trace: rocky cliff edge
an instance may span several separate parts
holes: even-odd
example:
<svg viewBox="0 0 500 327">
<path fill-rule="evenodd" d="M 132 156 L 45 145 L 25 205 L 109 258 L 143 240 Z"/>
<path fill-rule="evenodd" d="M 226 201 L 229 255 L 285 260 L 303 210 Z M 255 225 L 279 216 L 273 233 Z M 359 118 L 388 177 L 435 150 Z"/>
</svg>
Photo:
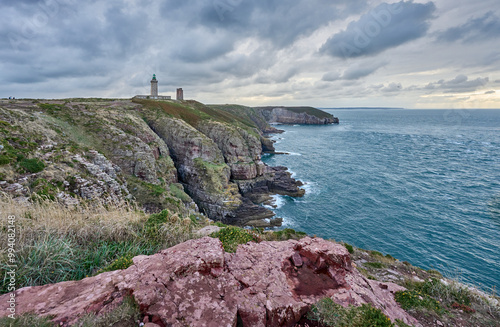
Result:
<svg viewBox="0 0 500 327">
<path fill-rule="evenodd" d="M 111 311 L 122 303 L 125 297 L 132 296 L 145 318 L 159 326 L 196 326 L 233 327 L 238 324 L 244 326 L 293 326 L 305 315 L 312 304 L 325 297 L 331 297 L 335 302 L 343 305 L 369 303 L 380 309 L 392 320 L 399 319 L 418 327 L 418 322 L 401 308 L 394 300 L 394 292 L 405 289 L 393 283 L 383 283 L 367 279 L 361 275 L 353 265 L 348 251 L 341 245 L 320 239 L 305 238 L 299 241 L 249 243 L 240 246 L 234 254 L 224 252 L 221 242 L 217 239 L 206 237 L 183 243 L 150 256 L 138 256 L 133 259 L 134 264 L 127 269 L 105 273 L 78 281 L 23 288 L 16 291 L 16 300 L 19 314 L 30 312 L 43 316 L 49 316 L 60 326 L 71 326 L 83 315 L 89 313 L 101 315 Z M 0 302 L 6 303 L 11 294 L 0 295 Z M 7 315 L 3 310 L 0 315 Z"/>
</svg>

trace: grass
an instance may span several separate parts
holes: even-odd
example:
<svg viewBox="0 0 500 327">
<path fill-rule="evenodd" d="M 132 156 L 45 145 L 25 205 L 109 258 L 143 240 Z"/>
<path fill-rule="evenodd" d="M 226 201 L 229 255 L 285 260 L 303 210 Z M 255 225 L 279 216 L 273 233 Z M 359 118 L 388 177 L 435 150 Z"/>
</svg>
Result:
<svg viewBox="0 0 500 327">
<path fill-rule="evenodd" d="M 312 307 L 307 316 L 307 318 L 313 321 L 316 321 L 326 326 L 345 327 L 391 327 L 395 326 L 387 316 L 383 314 L 381 310 L 373 307 L 371 305 L 365 304 L 358 307 L 350 306 L 346 308 L 334 302 L 329 298 L 324 298 L 314 305 Z"/>
<path fill-rule="evenodd" d="M 222 242 L 224 250 L 227 252 L 233 253 L 236 252 L 238 245 L 243 244 L 250 242 L 260 242 L 261 240 L 258 234 L 248 230 L 242 228 L 231 226 L 229 226 L 224 228 L 217 232 L 211 234 L 210 236 L 214 238 L 218 238 Z"/>
<path fill-rule="evenodd" d="M 438 314 L 443 314 L 445 311 L 443 307 L 439 301 L 433 298 L 428 295 L 416 290 L 407 290 L 405 291 L 399 291 L 395 293 L 395 300 L 399 303 L 401 307 L 405 310 L 425 309 L 436 312 Z"/>
<path fill-rule="evenodd" d="M 7 327 L 54 327 L 54 323 L 51 322 L 50 317 L 40 317 L 36 315 L 32 314 L 26 314 L 17 316 L 13 319 L 8 317 L 4 317 L 0 318 L 0 326 Z"/>
<path fill-rule="evenodd" d="M 349 244 L 344 242 L 343 244 L 346 248 L 350 254 L 353 254 L 354 253 L 354 249 L 352 245 Z"/>
<path fill-rule="evenodd" d="M 109 312 L 102 315 L 97 316 L 93 314 L 88 314 L 79 319 L 79 321 L 72 326 L 79 327 L 91 327 L 126 326 L 137 326 L 137 321 L 141 316 L 140 312 L 139 307 L 135 302 L 132 297 L 126 297 L 121 305 Z"/>
<path fill-rule="evenodd" d="M 442 314 L 454 309 L 462 310 L 463 312 L 471 314 L 478 312 L 482 315 L 500 322 L 500 309 L 482 294 L 472 291 L 465 285 L 453 280 L 446 283 L 446 284 L 435 278 L 432 278 L 423 282 L 407 281 L 404 285 L 408 291 L 398 292 L 394 295 L 396 300 L 405 310 L 412 310 L 416 311 L 429 310 L 436 312 L 438 314 Z"/>
<path fill-rule="evenodd" d="M 16 275 L 16 288 L 73 280 L 78 280 L 95 274 L 100 271 L 107 271 L 126 268 L 131 264 L 131 257 L 142 254 L 151 255 L 162 249 L 167 248 L 193 238 L 193 225 L 190 218 L 167 212 L 162 214 L 147 215 L 127 203 L 115 206 L 106 206 L 95 203 L 72 208 L 66 207 L 60 203 L 48 200 L 33 201 L 27 205 L 20 205 L 9 198 L 2 197 L 0 201 L 0 212 L 5 212 L 16 217 L 16 257 L 18 268 Z M 7 271 L 8 257 L 7 221 L 3 219 L 0 223 L 0 270 Z M 9 279 L 2 275 L 0 282 L 0 293 L 6 293 Z"/>
<path fill-rule="evenodd" d="M 378 269 L 384 268 L 386 266 L 383 263 L 379 262 L 366 262 L 362 264 L 365 266 L 370 267 Z"/>
</svg>

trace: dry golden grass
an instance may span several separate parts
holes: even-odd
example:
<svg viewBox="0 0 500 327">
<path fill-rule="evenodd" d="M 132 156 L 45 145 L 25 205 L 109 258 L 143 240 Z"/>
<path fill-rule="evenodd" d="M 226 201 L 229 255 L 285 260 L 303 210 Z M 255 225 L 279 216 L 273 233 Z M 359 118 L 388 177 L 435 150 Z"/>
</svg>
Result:
<svg viewBox="0 0 500 327">
<path fill-rule="evenodd" d="M 41 285 L 69 280 L 78 280 L 101 271 L 127 268 L 117 264 L 118 261 L 140 255 L 148 255 L 196 237 L 193 224 L 190 219 L 165 211 L 160 214 L 148 215 L 132 205 L 124 202 L 116 206 L 108 206 L 98 202 L 85 203 L 74 207 L 68 207 L 61 203 L 47 200 L 19 203 L 8 197 L 0 197 L 0 271 L 7 268 L 10 260 L 8 254 L 9 228 L 15 227 L 15 260 L 19 268 L 16 277 L 16 287 Z M 7 279 L 0 279 L 0 294 L 7 292 Z M 9 226 L 8 216 L 15 216 L 15 226 Z"/>
<path fill-rule="evenodd" d="M 136 237 L 139 229 L 147 219 L 146 215 L 135 207 L 125 202 L 117 206 L 109 207 L 100 202 L 86 203 L 70 208 L 61 203 L 51 201 L 19 203 L 8 197 L 0 197 L 0 211 L 4 216 L 0 221 L 0 235 L 6 234 L 7 216 L 12 215 L 16 217 L 16 243 L 22 244 L 27 243 L 43 234 L 48 234 L 59 237 L 68 237 L 78 243 L 92 241 L 107 240 L 120 242 Z M 0 248 L 5 249 L 7 237 L 0 237 Z"/>
</svg>

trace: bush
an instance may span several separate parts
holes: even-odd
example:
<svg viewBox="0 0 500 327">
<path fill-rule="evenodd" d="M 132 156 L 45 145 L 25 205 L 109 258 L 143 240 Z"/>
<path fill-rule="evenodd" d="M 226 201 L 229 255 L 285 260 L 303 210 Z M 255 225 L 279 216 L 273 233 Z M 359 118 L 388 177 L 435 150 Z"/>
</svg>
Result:
<svg viewBox="0 0 500 327">
<path fill-rule="evenodd" d="M 247 243 L 252 241 L 255 242 L 260 242 L 260 237 L 256 234 L 252 232 L 238 227 L 231 226 L 222 229 L 219 231 L 211 234 L 210 237 L 217 238 L 222 242 L 224 250 L 232 253 L 236 252 L 238 245 Z"/>
<path fill-rule="evenodd" d="M 347 308 L 335 303 L 331 298 L 324 298 L 314 305 L 312 307 L 306 317 L 312 321 L 316 321 L 327 326 L 344 327 L 392 327 L 394 326 L 389 318 L 383 314 L 381 310 L 373 307 L 367 304 L 363 304 L 359 307 L 350 306 Z"/>
<path fill-rule="evenodd" d="M 22 159 L 19 164 L 23 168 L 27 171 L 31 173 L 36 173 L 40 172 L 45 168 L 45 164 L 41 161 L 39 159 L 33 158 L 35 159 Z"/>
</svg>

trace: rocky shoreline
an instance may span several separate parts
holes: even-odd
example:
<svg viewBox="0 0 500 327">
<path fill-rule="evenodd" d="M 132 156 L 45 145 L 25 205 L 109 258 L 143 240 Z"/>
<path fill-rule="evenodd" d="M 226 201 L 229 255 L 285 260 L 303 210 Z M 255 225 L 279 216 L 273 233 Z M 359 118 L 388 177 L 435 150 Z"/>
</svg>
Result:
<svg viewBox="0 0 500 327">
<path fill-rule="evenodd" d="M 305 195 L 300 182 L 293 179 L 285 167 L 269 167 L 260 160 L 263 153 L 276 153 L 272 141 L 266 136 L 280 131 L 268 123 L 273 122 L 296 124 L 323 124 L 338 123 L 338 119 L 324 112 L 310 107 L 294 108 L 256 108 L 228 105 L 208 106 L 195 101 L 181 101 L 70 99 L 66 100 L 18 100 L 0 102 L 0 119 L 5 137 L 2 143 L 0 172 L 1 190 L 22 201 L 27 201 L 35 195 L 74 204 L 80 201 L 97 199 L 111 203 L 133 199 L 148 212 L 157 212 L 166 209 L 197 215 L 201 213 L 213 220 L 232 225 L 270 227 L 281 225 L 281 219 L 275 217 L 274 211 L 262 206 L 273 193 L 297 197 Z M 42 168 L 38 170 L 19 166 L 37 162 Z"/>
</svg>

